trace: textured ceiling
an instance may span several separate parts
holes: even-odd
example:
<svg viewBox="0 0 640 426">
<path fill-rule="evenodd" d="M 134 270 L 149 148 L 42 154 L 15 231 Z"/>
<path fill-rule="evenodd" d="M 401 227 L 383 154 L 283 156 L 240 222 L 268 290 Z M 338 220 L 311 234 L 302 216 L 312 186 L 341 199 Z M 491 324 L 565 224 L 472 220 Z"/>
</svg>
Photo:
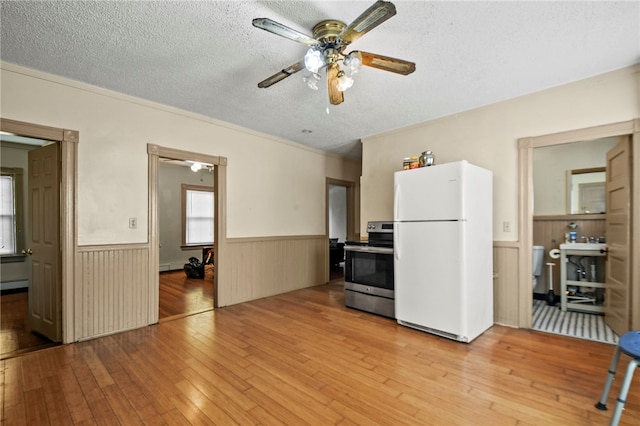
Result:
<svg viewBox="0 0 640 426">
<path fill-rule="evenodd" d="M 398 14 L 353 43 L 347 50 L 362 50 L 416 62 L 416 71 L 407 77 L 366 67 L 357 74 L 354 86 L 345 93 L 345 103 L 328 109 L 326 85 L 314 92 L 302 82 L 304 70 L 266 89 L 259 89 L 256 83 L 301 59 L 308 47 L 255 28 L 251 19 L 265 16 L 311 36 L 311 28 L 322 19 L 337 19 L 349 24 L 375 1 L 182 1 L 176 2 L 116 1 L 1 1 L 1 60 L 164 104 L 352 158 L 361 157 L 361 138 L 593 76 L 640 62 L 640 2 L 579 1 L 575 2 L 496 2 L 394 1 Z"/>
</svg>

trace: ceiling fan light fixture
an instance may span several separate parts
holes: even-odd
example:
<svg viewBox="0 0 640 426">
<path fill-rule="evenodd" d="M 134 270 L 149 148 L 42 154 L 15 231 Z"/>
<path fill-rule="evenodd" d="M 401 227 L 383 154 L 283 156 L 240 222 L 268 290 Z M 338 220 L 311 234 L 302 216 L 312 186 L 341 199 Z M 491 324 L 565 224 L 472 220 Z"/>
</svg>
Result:
<svg viewBox="0 0 640 426">
<path fill-rule="evenodd" d="M 367 52 L 355 51 L 347 54 L 343 51 L 352 43 L 396 14 L 395 6 L 390 1 L 378 0 L 348 25 L 338 20 L 325 20 L 317 23 L 313 28 L 313 37 L 309 36 L 268 18 L 255 18 L 252 25 L 277 35 L 307 45 L 309 49 L 301 60 L 258 83 L 259 88 L 270 87 L 304 68 L 311 73 L 303 77 L 303 81 L 313 90 L 318 90 L 320 78 L 318 72 L 323 69 L 326 74 L 329 104 L 338 105 L 344 102 L 344 91 L 352 87 L 354 81 L 353 76 L 364 66 L 404 75 L 412 74 L 415 70 L 415 63 L 395 58 Z"/>
<path fill-rule="evenodd" d="M 352 75 L 356 73 L 361 69 L 362 65 L 362 61 L 360 53 L 357 51 L 355 51 L 350 53 L 344 58 L 343 63 L 345 67 L 345 71 L 348 75 Z"/>
<path fill-rule="evenodd" d="M 320 75 L 317 73 L 312 73 L 311 75 L 307 76 L 303 76 L 303 82 L 305 82 L 310 89 L 314 90 L 318 90 L 318 83 L 321 79 Z"/>
<path fill-rule="evenodd" d="M 312 73 L 316 73 L 325 65 L 325 61 L 322 52 L 319 50 L 314 48 L 310 48 L 305 55 L 304 60 L 305 68 Z"/>
<path fill-rule="evenodd" d="M 346 75 L 344 71 L 340 70 L 338 74 L 338 84 L 337 86 L 339 91 L 343 92 L 353 86 L 354 80 L 350 77 Z"/>
</svg>

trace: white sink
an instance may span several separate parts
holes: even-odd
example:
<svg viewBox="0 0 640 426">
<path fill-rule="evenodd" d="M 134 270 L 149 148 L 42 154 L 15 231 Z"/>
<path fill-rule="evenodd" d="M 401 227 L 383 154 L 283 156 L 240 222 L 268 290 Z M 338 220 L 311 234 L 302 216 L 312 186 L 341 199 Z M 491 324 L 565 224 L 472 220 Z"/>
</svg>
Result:
<svg viewBox="0 0 640 426">
<path fill-rule="evenodd" d="M 560 249 L 573 250 L 597 250 L 606 249 L 606 243 L 565 243 L 560 245 Z"/>
</svg>

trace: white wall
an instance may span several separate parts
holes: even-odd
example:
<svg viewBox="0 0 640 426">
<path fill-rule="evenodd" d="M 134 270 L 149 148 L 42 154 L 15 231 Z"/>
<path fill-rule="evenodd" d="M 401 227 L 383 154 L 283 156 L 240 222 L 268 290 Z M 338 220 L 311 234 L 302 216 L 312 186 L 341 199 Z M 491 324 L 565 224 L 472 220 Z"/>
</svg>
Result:
<svg viewBox="0 0 640 426">
<path fill-rule="evenodd" d="M 392 217 L 393 173 L 402 169 L 402 159 L 410 155 L 417 155 L 426 150 L 432 150 L 436 156 L 436 164 L 465 159 L 479 166 L 492 170 L 494 174 L 494 241 L 518 241 L 518 163 L 517 140 L 524 137 L 544 135 L 564 131 L 629 120 L 640 116 L 640 66 L 636 65 L 580 81 L 405 128 L 363 139 L 363 170 L 361 184 L 361 207 L 360 230 L 365 233 L 363 224 L 381 217 Z M 509 222 L 511 231 L 503 232 L 503 222 Z"/>
<path fill-rule="evenodd" d="M 78 245 L 90 245 L 146 242 L 148 233 L 147 148 L 148 143 L 182 150 L 227 157 L 227 237 L 240 237 L 295 235 L 316 235 L 325 233 L 325 177 L 358 182 L 360 174 L 360 164 L 287 141 L 186 112 L 6 63 L 1 63 L 0 85 L 1 91 L 0 107 L 4 118 L 79 131 L 78 166 Z M 138 229 L 129 229 L 127 220 L 132 217 L 138 218 Z"/>
</svg>

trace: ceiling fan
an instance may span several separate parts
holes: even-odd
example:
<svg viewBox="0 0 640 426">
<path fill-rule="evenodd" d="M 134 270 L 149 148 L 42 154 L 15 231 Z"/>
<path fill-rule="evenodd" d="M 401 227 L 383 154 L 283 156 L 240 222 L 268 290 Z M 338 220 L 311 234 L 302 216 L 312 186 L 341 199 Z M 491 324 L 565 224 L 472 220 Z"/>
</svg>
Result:
<svg viewBox="0 0 640 426">
<path fill-rule="evenodd" d="M 344 51 L 348 45 L 396 14 L 395 6 L 391 2 L 379 0 L 367 9 L 349 25 L 337 20 L 324 20 L 315 25 L 312 30 L 313 38 L 268 18 L 257 18 L 252 21 L 253 26 L 294 41 L 305 44 L 310 47 L 303 60 L 285 68 L 257 84 L 259 88 L 266 88 L 305 68 L 312 73 L 310 77 L 303 78 L 311 88 L 317 89 L 315 82 L 321 79 L 319 72 L 325 66 L 328 86 L 330 104 L 337 105 L 344 101 L 344 91 L 353 85 L 352 75 L 363 65 L 400 74 L 407 75 L 415 71 L 415 63 L 403 60 L 362 51 L 353 51 L 347 54 Z M 342 69 L 338 63 L 342 61 Z"/>
</svg>

